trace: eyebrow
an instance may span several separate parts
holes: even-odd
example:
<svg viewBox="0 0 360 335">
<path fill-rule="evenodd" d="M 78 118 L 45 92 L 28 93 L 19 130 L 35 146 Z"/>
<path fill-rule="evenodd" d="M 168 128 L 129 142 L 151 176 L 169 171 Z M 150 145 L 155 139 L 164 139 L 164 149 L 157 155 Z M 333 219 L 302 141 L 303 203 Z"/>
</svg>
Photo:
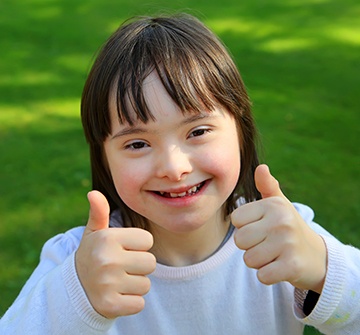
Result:
<svg viewBox="0 0 360 335">
<path fill-rule="evenodd" d="M 115 133 L 111 138 L 113 139 L 128 135 L 141 134 L 149 133 L 150 131 L 147 129 L 143 127 L 139 126 L 128 126 Z M 212 118 L 216 118 L 217 116 L 211 113 L 198 113 L 190 116 L 182 120 L 178 126 L 181 126 L 193 123 L 200 120 Z"/>
</svg>

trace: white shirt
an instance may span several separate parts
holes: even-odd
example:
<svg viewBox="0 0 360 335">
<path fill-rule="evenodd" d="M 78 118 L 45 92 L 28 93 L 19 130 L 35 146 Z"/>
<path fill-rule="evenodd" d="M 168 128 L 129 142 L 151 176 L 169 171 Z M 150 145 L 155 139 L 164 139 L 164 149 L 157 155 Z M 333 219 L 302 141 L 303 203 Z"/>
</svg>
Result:
<svg viewBox="0 0 360 335">
<path fill-rule="evenodd" d="M 313 221 L 313 211 L 304 205 L 294 204 L 305 221 L 324 238 L 328 253 L 328 264 L 327 275 L 323 291 L 312 313 L 306 318 L 302 311 L 301 292 L 285 282 L 270 286 L 263 285 L 257 280 L 256 271 L 248 268 L 243 261 L 243 251 L 238 250 L 232 237 L 212 256 L 200 263 L 184 267 L 170 267 L 158 264 L 154 273 L 149 276 L 152 284 L 150 292 L 145 296 L 146 305 L 143 311 L 135 315 L 109 320 L 98 314 L 91 306 L 77 276 L 74 261 L 74 254 L 79 245 L 84 227 L 74 228 L 49 240 L 43 247 L 40 262 L 14 303 L 0 321 L 0 333 L 8 335 L 17 334 L 37 335 L 80 334 L 134 335 L 138 334 L 161 335 L 218 334 L 297 335 L 302 334 L 305 323 L 315 326 L 325 334 L 360 334 L 360 251 L 350 246 L 343 245 Z"/>
</svg>

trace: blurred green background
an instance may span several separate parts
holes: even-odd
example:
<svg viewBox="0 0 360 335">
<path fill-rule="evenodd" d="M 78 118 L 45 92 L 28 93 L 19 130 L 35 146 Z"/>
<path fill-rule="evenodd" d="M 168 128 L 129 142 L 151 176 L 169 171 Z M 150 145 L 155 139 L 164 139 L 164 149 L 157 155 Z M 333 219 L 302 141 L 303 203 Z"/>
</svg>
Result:
<svg viewBox="0 0 360 335">
<path fill-rule="evenodd" d="M 360 247 L 359 167 L 360 23 L 360 3 L 356 0 L 243 0 L 196 0 L 148 1 L 120 0 L 1 0 L 0 5 L 0 270 L 0 316 L 9 307 L 37 263 L 41 247 L 47 239 L 74 226 L 86 224 L 88 209 L 86 194 L 91 188 L 89 168 L 88 148 L 84 140 L 79 117 L 79 104 L 82 88 L 96 51 L 113 30 L 128 16 L 165 11 L 187 11 L 197 16 L 215 31 L 230 49 L 241 72 L 253 101 L 254 111 L 264 148 L 263 157 L 291 200 L 308 204 L 316 211 L 316 221 L 343 241 Z M 316 334 L 313 330 L 307 328 L 306 334 Z"/>
</svg>

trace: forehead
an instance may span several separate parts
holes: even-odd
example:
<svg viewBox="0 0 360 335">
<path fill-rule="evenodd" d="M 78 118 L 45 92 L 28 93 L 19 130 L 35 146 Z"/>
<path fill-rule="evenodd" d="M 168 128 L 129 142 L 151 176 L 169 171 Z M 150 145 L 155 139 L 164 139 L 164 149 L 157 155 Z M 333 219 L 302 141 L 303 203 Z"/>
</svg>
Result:
<svg viewBox="0 0 360 335">
<path fill-rule="evenodd" d="M 129 93 L 129 89 L 125 94 L 125 106 L 121 107 L 119 104 L 119 92 L 117 87 L 113 84 L 109 97 L 109 109 L 111 121 L 112 124 L 135 124 L 146 123 L 149 121 L 156 121 L 156 119 L 168 116 L 176 111 L 181 115 L 195 115 L 204 113 L 208 114 L 211 110 L 202 103 L 201 98 L 197 98 L 194 89 L 190 88 L 192 99 L 196 99 L 198 104 L 202 108 L 192 109 L 181 109 L 179 105 L 175 102 L 168 92 L 157 72 L 154 69 L 143 81 L 139 90 L 139 94 L 135 97 L 134 94 Z M 146 112 L 146 117 L 140 117 Z"/>
<path fill-rule="evenodd" d="M 139 109 L 142 108 L 141 103 L 148 109 L 149 115 L 152 115 L 151 119 L 156 119 L 155 115 L 153 115 L 163 111 L 165 112 L 171 108 L 168 107 L 174 107 L 175 103 L 170 97 L 156 72 L 152 71 L 143 81 L 139 90 L 140 95 L 137 96 L 131 95 L 129 90 L 126 91 L 125 96 L 125 106 L 119 106 L 119 94 L 118 89 L 115 84 L 112 86 L 109 97 L 109 109 L 112 122 L 116 120 L 121 123 L 130 123 L 125 121 L 129 118 L 132 122 L 131 123 L 138 123 L 140 122 L 147 123 L 139 117 Z"/>
</svg>

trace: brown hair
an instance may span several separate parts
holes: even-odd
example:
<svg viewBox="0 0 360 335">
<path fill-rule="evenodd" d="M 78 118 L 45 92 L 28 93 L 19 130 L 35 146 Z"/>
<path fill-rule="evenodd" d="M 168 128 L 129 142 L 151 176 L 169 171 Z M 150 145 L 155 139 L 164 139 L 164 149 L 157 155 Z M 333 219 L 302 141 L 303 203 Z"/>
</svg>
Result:
<svg viewBox="0 0 360 335">
<path fill-rule="evenodd" d="M 226 216 L 236 207 L 235 202 L 241 196 L 248 202 L 259 198 L 260 196 L 254 184 L 253 174 L 258 162 L 255 140 L 256 132 L 251 112 L 251 104 L 239 72 L 225 47 L 219 40 L 202 22 L 189 14 L 176 14 L 176 15 L 152 17 L 140 17 L 127 21 L 115 31 L 101 49 L 90 72 L 84 87 L 81 105 L 81 117 L 86 138 L 90 146 L 90 153 L 93 188 L 102 192 L 108 200 L 111 210 L 120 209 L 125 226 L 146 227 L 147 220 L 127 207 L 118 196 L 107 165 L 103 147 L 104 141 L 111 132 L 109 105 L 110 92 L 115 89 L 116 93 L 119 122 L 132 124 L 134 119 L 125 100 L 129 99 L 138 119 L 145 123 L 154 118 L 145 103 L 142 84 L 144 80 L 153 70 L 157 72 L 167 92 L 183 112 L 200 112 L 205 108 L 211 110 L 217 105 L 223 106 L 235 119 L 238 129 L 241 152 L 241 170 L 237 185 L 225 204 L 224 211 Z"/>
</svg>

